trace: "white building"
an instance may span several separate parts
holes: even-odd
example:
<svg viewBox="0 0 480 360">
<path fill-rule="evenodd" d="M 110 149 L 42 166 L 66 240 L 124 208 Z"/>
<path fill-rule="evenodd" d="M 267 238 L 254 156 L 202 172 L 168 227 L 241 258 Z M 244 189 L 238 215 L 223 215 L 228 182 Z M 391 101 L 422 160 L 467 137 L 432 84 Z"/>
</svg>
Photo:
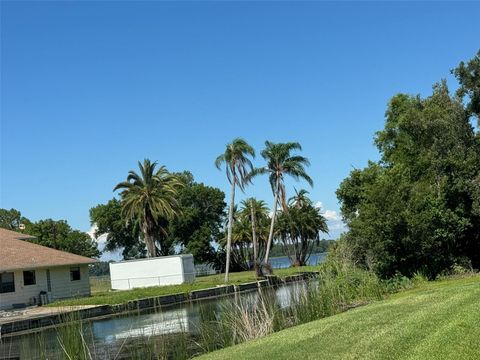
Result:
<svg viewBox="0 0 480 360">
<path fill-rule="evenodd" d="M 121 290 L 144 287 L 168 285 L 195 282 L 195 271 L 193 255 L 189 254 L 181 254 L 183 255 L 165 256 L 152 258 L 124 261 L 109 264 L 110 268 L 111 285 L 112 289 Z"/>
<path fill-rule="evenodd" d="M 33 305 L 40 303 L 40 293 L 45 292 L 49 301 L 66 298 L 85 296 L 90 295 L 88 264 L 96 262 L 97 260 L 46 247 L 26 241 L 33 238 L 32 236 L 3 229 L 0 229 L 0 311 L 18 306 Z"/>
</svg>

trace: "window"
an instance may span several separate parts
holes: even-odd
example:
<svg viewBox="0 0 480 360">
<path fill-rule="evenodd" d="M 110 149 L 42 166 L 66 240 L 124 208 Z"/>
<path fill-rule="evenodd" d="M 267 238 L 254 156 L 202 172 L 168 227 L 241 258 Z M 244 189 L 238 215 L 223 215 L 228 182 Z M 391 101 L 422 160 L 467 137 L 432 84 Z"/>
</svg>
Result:
<svg viewBox="0 0 480 360">
<path fill-rule="evenodd" d="M 36 284 L 35 271 L 33 270 L 29 270 L 31 271 L 24 271 L 23 274 L 24 284 L 25 286 L 30 285 L 34 285 Z"/>
<path fill-rule="evenodd" d="M 14 274 L 15 273 L 12 272 L 8 273 L 4 273 L 0 274 L 0 293 L 4 293 L 15 292 Z"/>
<path fill-rule="evenodd" d="M 72 281 L 76 281 L 80 280 L 80 267 L 71 267 L 70 270 L 70 280 Z"/>
</svg>

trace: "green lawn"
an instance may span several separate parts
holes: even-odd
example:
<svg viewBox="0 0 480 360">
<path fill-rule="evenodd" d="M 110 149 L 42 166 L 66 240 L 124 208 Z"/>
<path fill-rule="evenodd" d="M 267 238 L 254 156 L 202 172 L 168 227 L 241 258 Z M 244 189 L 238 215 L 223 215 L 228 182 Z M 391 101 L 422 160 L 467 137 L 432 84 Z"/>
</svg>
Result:
<svg viewBox="0 0 480 360">
<path fill-rule="evenodd" d="M 91 277 L 92 292 L 92 296 L 58 301 L 48 305 L 54 307 L 58 306 L 89 305 L 120 304 L 133 300 L 152 297 L 182 293 L 213 287 L 220 285 L 224 285 L 224 274 L 219 274 L 210 276 L 198 277 L 193 284 L 171 285 L 120 291 L 107 291 L 108 277 L 101 280 Z M 231 273 L 229 284 L 237 284 L 255 281 L 256 277 L 254 271 L 244 271 L 246 272 Z M 282 277 L 302 272 L 306 272 L 318 270 L 318 266 L 306 266 L 283 269 L 277 269 L 274 271 L 275 275 Z"/>
<path fill-rule="evenodd" d="M 387 300 L 380 301 L 333 316 L 278 332 L 267 337 L 215 352 L 206 355 L 201 359 L 373 359 L 480 359 L 480 275 L 467 278 L 446 280 L 427 283 L 417 288 L 390 296 Z"/>
</svg>

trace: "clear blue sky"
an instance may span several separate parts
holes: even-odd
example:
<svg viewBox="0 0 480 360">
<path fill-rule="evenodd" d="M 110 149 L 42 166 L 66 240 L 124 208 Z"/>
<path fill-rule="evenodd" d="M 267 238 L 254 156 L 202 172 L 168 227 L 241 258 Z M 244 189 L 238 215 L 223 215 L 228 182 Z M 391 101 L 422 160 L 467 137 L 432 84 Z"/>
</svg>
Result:
<svg viewBox="0 0 480 360">
<path fill-rule="evenodd" d="M 0 207 L 18 209 L 33 221 L 44 218 L 65 219 L 74 227 L 85 231 L 90 228 L 88 209 L 113 197 L 113 185 L 125 179 L 128 170 L 136 168 L 136 162 L 146 157 L 165 165 L 172 171 L 190 170 L 197 180 L 228 191 L 225 175 L 213 167 L 213 160 L 233 137 L 242 136 L 260 151 L 264 141 L 299 141 L 312 164 L 309 171 L 316 183 L 310 194 L 327 209 L 339 212 L 335 190 L 352 168 L 364 166 L 368 159 L 379 158 L 372 141 L 373 133 L 382 128 L 387 100 L 398 92 L 428 95 L 433 83 L 447 77 L 453 89 L 455 84 L 448 71 L 461 61 L 473 57 L 480 45 L 480 3 L 424 3 L 225 2 L 15 2 L 1 1 L 1 182 Z M 257 179 L 246 193 L 272 202 L 266 179 Z"/>
</svg>

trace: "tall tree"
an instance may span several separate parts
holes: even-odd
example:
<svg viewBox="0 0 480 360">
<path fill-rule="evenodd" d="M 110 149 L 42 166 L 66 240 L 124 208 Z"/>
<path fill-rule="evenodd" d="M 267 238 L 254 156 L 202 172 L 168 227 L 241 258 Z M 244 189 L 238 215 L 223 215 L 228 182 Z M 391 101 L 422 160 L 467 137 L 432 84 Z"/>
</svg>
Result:
<svg viewBox="0 0 480 360">
<path fill-rule="evenodd" d="M 184 252 L 192 253 L 196 263 L 215 263 L 217 259 L 217 255 L 212 243 L 220 238 L 220 233 L 225 217 L 225 209 L 226 205 L 224 201 L 225 195 L 220 189 L 208 186 L 201 183 L 196 183 L 191 175 L 187 178 L 183 177 L 186 181 L 184 186 L 179 192 L 179 205 L 183 216 L 170 220 L 168 230 L 168 236 L 172 243 L 181 246 Z"/>
<path fill-rule="evenodd" d="M 386 115 L 385 128 L 377 133 L 375 141 L 381 155 L 381 162 L 370 162 L 366 168 L 353 170 L 348 178 L 343 181 L 337 191 L 343 217 L 349 228 L 344 240 L 350 245 L 356 260 L 375 269 L 381 276 L 386 277 L 399 273 L 409 276 L 419 270 L 432 278 L 456 264 L 480 268 L 480 146 L 469 120 L 470 110 L 466 110 L 461 100 L 450 95 L 446 83 L 442 82 L 434 86 L 432 95 L 426 98 L 401 94 L 394 96 L 389 103 Z"/>
<path fill-rule="evenodd" d="M 180 209 L 181 216 L 170 218 L 162 223 L 167 229 L 167 236 L 163 238 L 163 247 L 174 249 L 174 246 L 179 246 L 182 252 L 187 252 L 193 254 L 196 263 L 217 263 L 218 256 L 211 242 L 218 242 L 225 215 L 224 193 L 219 189 L 195 182 L 192 174 L 188 172 L 182 173 L 174 173 L 184 185 L 178 192 L 178 205 Z M 105 204 L 100 204 L 90 209 L 91 224 L 96 226 L 96 236 L 106 235 L 106 245 L 105 250 L 110 251 L 123 247 L 123 258 L 128 259 L 146 256 L 145 245 L 140 235 L 141 230 L 138 221 L 130 221 L 126 222 L 122 214 L 122 202 L 114 198 Z"/>
<path fill-rule="evenodd" d="M 225 282 L 228 282 L 230 262 L 232 237 L 233 217 L 233 212 L 235 204 L 235 191 L 237 186 L 243 191 L 248 181 L 248 175 L 253 169 L 253 165 L 250 159 L 255 157 L 255 151 L 244 139 L 236 138 L 229 144 L 227 144 L 224 153 L 218 156 L 214 163 L 220 171 L 222 164 L 225 164 L 227 178 L 231 185 L 231 192 L 227 238 L 226 264 L 225 275 Z"/>
<path fill-rule="evenodd" d="M 258 226 L 263 224 L 268 217 L 268 208 L 266 204 L 263 200 L 258 200 L 254 198 L 249 198 L 241 202 L 242 207 L 240 211 L 243 218 L 249 221 L 251 226 L 252 243 L 253 249 L 253 267 L 255 271 L 257 276 L 261 275 L 259 264 L 259 240 L 257 236 L 258 232 Z"/>
<path fill-rule="evenodd" d="M 138 174 L 134 171 L 129 171 L 126 181 L 120 183 L 115 186 L 114 191 L 122 189 L 120 194 L 122 199 L 122 210 L 124 217 L 130 221 L 138 221 L 143 234 L 149 257 L 157 256 L 157 250 L 159 255 L 167 255 L 171 249 L 164 245 L 162 241 L 167 235 L 165 224 L 166 219 L 175 217 L 179 214 L 178 193 L 183 184 L 176 175 L 170 174 L 163 165 L 155 171 L 157 163 L 149 160 L 145 159 L 143 163 L 138 163 L 140 174 Z M 157 249 L 157 242 L 160 247 Z"/>
<path fill-rule="evenodd" d="M 320 213 L 320 209 L 313 206 L 312 202 L 307 196 L 308 192 L 305 190 L 300 190 L 295 196 L 289 199 L 289 207 L 288 211 L 282 211 L 278 218 L 277 233 L 283 242 L 284 248 L 291 262 L 295 266 L 302 266 L 306 265 L 316 242 L 319 242 L 321 232 L 328 233 L 328 228 L 326 220 Z"/>
<path fill-rule="evenodd" d="M 457 91 L 457 95 L 462 99 L 466 96 L 469 100 L 466 109 L 469 115 L 477 116 L 478 126 L 480 126 L 480 49 L 474 58 L 470 60 L 466 63 L 462 61 L 452 72 L 460 83 L 460 86 Z"/>
<path fill-rule="evenodd" d="M 284 180 L 286 176 L 290 176 L 296 180 L 303 179 L 313 187 L 313 181 L 307 173 L 305 167 L 310 165 L 309 160 L 305 157 L 291 153 L 297 150 L 301 151 L 302 147 L 298 142 L 276 143 L 265 141 L 265 148 L 261 153 L 262 157 L 267 161 L 266 167 L 254 169 L 249 176 L 249 178 L 265 174 L 269 176 L 269 181 L 274 196 L 273 209 L 269 235 L 265 254 L 264 265 L 268 265 L 269 254 L 274 234 L 274 230 L 277 208 L 280 203 L 284 211 L 288 210 Z"/>
<path fill-rule="evenodd" d="M 138 222 L 134 221 L 126 222 L 122 215 L 122 205 L 120 200 L 113 198 L 105 204 L 100 204 L 90 209 L 90 217 L 91 225 L 96 226 L 95 237 L 106 235 L 105 251 L 112 251 L 123 247 L 123 258 L 127 260 L 133 258 L 146 256 L 145 246 L 140 237 Z"/>
<path fill-rule="evenodd" d="M 97 247 L 97 243 L 87 234 L 71 228 L 67 221 L 63 220 L 56 221 L 51 219 L 45 219 L 33 223 L 29 221 L 25 221 L 25 228 L 23 232 L 36 237 L 30 241 L 38 244 L 52 248 L 88 257 L 97 257 L 101 254 Z"/>
<path fill-rule="evenodd" d="M 18 231 L 19 230 L 22 223 L 22 217 L 20 211 L 13 209 L 13 208 L 9 210 L 5 209 L 1 208 L 3 209 L 0 209 L 0 228 L 3 228 L 14 231 Z"/>
<path fill-rule="evenodd" d="M 295 195 L 289 199 L 289 206 L 292 206 L 296 208 L 302 208 L 313 204 L 311 200 L 308 196 L 309 192 L 307 190 L 303 189 L 299 190 L 298 192 L 295 188 Z"/>
</svg>

